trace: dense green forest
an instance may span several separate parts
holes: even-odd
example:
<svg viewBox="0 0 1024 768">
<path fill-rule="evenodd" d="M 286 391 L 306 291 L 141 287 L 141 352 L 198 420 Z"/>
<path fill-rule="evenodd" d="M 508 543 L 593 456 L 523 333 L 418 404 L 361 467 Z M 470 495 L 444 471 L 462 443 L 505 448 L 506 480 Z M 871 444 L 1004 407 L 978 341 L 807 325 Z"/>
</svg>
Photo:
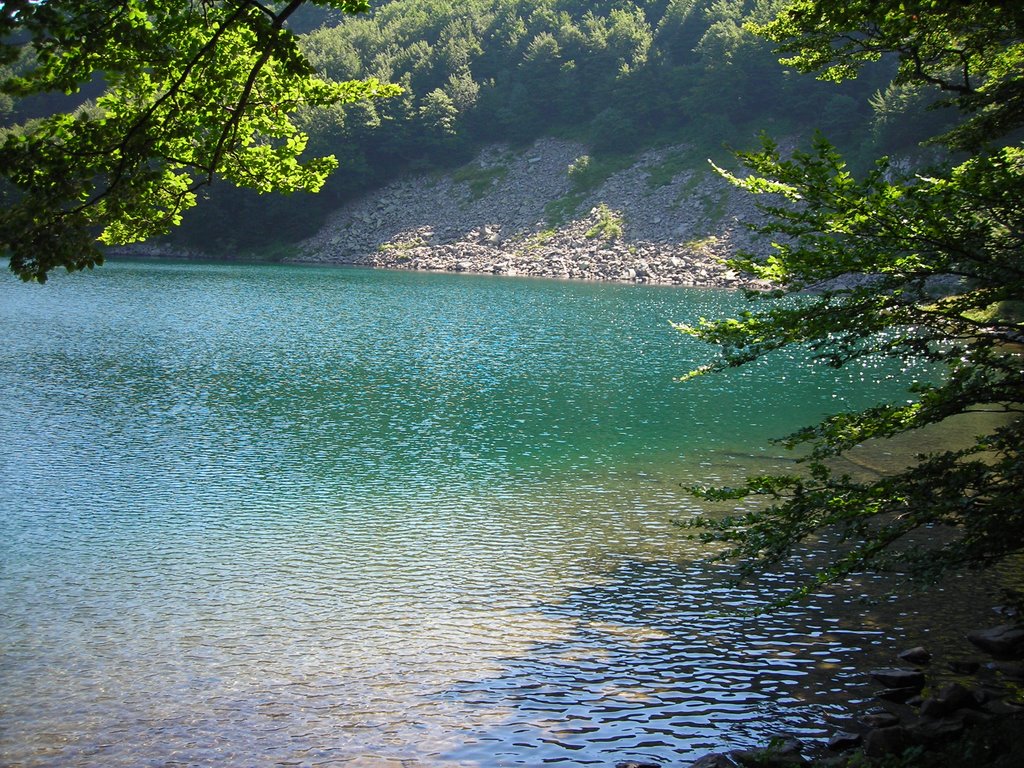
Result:
<svg viewBox="0 0 1024 768">
<path fill-rule="evenodd" d="M 217 249 L 293 241 L 316 231 L 330 209 L 404 173 L 456 167 L 468 160 L 479 146 L 498 141 L 521 145 L 544 135 L 566 136 L 586 143 L 594 156 L 623 157 L 655 144 L 691 143 L 714 150 L 729 142 L 743 144 L 763 128 L 778 136 L 820 129 L 840 145 L 855 146 L 868 158 L 881 146 L 887 150 L 912 147 L 935 114 L 919 109 L 922 96 L 917 91 L 887 86 L 893 70 L 885 62 L 852 83 L 839 86 L 800 76 L 780 66 L 771 43 L 743 28 L 746 21 L 764 22 L 775 16 L 780 0 L 661 0 L 582 2 L 575 0 L 398 0 L 377 4 L 369 14 L 354 16 L 318 7 L 305 7 L 289 25 L 302 35 L 302 48 L 319 71 L 336 82 L 371 77 L 403 87 L 400 97 L 304 111 L 299 124 L 310 136 L 310 154 L 335 154 L 342 163 L 320 194 L 264 195 L 221 183 L 208 190 L 209 199 L 189 214 L 175 237 L 189 245 Z M 60 93 L 0 104 L 8 124 L 77 106 Z M 226 234 L 225 221 L 246 222 Z M 77 98 L 95 96 L 88 87 Z"/>
</svg>

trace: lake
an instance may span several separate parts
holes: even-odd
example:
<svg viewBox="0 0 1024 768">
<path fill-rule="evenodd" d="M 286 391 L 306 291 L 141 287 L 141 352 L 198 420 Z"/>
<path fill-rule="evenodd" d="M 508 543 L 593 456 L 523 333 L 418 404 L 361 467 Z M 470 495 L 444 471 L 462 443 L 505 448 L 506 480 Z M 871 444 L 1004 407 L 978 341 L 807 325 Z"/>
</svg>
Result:
<svg viewBox="0 0 1024 768">
<path fill-rule="evenodd" d="M 227 264 L 114 263 L 92 273 L 56 276 L 43 287 L 0 278 L 0 378 L 5 404 L 0 420 L 0 685 L 0 763 L 10 766 L 425 766 L 612 765 L 619 760 L 689 761 L 709 751 L 753 745 L 780 731 L 814 739 L 871 695 L 862 670 L 917 642 L 914 607 L 899 607 L 895 624 L 839 592 L 760 618 L 743 613 L 787 589 L 787 574 L 738 590 L 673 523 L 702 509 L 681 485 L 698 480 L 722 480 L 792 463 L 769 439 L 843 408 L 863 406 L 899 394 L 915 372 L 872 364 L 840 373 L 783 355 L 734 373 L 681 384 L 673 380 L 714 354 L 668 325 L 738 311 L 742 296 L 720 291 L 339 269 Z"/>
</svg>

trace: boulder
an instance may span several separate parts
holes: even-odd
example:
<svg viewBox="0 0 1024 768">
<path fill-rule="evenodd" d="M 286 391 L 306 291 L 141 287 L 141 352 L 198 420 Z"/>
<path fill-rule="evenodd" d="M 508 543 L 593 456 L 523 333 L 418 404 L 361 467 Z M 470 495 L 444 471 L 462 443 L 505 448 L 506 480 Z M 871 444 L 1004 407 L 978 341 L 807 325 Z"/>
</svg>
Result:
<svg viewBox="0 0 1024 768">
<path fill-rule="evenodd" d="M 1015 716 L 1024 712 L 1024 708 L 1013 703 L 1000 699 L 994 699 L 987 702 L 983 705 L 984 712 L 998 717 L 1009 716 Z"/>
<path fill-rule="evenodd" d="M 959 683 L 952 683 L 943 687 L 933 696 L 925 699 L 921 704 L 920 715 L 927 719 L 937 719 L 945 717 L 961 709 L 972 709 L 980 707 L 980 703 L 974 693 Z"/>
<path fill-rule="evenodd" d="M 751 766 L 751 768 L 789 768 L 793 766 L 805 765 L 807 761 L 800 753 L 802 746 L 795 738 L 773 740 L 769 747 L 749 750 L 738 750 L 729 754 L 740 766 Z"/>
<path fill-rule="evenodd" d="M 955 716 L 961 720 L 968 728 L 987 723 L 993 719 L 993 715 L 980 710 L 968 709 L 963 709 L 956 712 Z"/>
<path fill-rule="evenodd" d="M 1024 626 L 1008 624 L 970 633 L 966 637 L 971 643 L 994 656 L 1004 657 L 1020 655 L 1024 650 Z"/>
<path fill-rule="evenodd" d="M 863 751 L 869 757 L 883 757 L 888 755 L 901 753 L 913 745 L 913 741 L 907 729 L 898 725 L 889 727 L 876 729 L 868 732 L 863 738 Z"/>
<path fill-rule="evenodd" d="M 996 662 L 995 668 L 1006 677 L 1014 681 L 1024 681 L 1024 662 L 1016 661 Z"/>
<path fill-rule="evenodd" d="M 973 660 L 954 660 L 949 662 L 950 670 L 957 674 L 970 675 L 977 673 L 981 666 L 980 662 Z"/>
<path fill-rule="evenodd" d="M 924 665 L 929 663 L 932 657 L 931 653 L 921 646 L 917 646 L 900 652 L 897 657 L 901 660 L 914 664 L 920 665 Z"/>
<path fill-rule="evenodd" d="M 691 765 L 691 768 L 737 768 L 737 763 L 726 754 L 720 753 L 712 753 L 703 756 Z"/>
<path fill-rule="evenodd" d="M 841 731 L 834 734 L 829 740 L 827 746 L 829 750 L 836 751 L 844 751 L 855 748 L 860 745 L 862 738 L 859 734 Z"/>
<path fill-rule="evenodd" d="M 874 713 L 869 713 L 860 718 L 860 722 L 866 726 L 874 729 L 891 727 L 900 724 L 900 718 L 896 715 L 889 712 L 876 712 Z"/>
<path fill-rule="evenodd" d="M 947 740 L 959 735 L 966 729 L 962 718 L 952 717 L 938 719 L 924 719 L 908 727 L 908 731 L 912 739 L 920 744 L 929 745 Z"/>
<path fill-rule="evenodd" d="M 898 689 L 913 689 L 917 691 L 922 690 L 925 684 L 925 676 L 922 671 L 898 668 L 891 668 L 887 669 L 876 669 L 869 673 L 876 680 L 889 688 Z"/>
</svg>

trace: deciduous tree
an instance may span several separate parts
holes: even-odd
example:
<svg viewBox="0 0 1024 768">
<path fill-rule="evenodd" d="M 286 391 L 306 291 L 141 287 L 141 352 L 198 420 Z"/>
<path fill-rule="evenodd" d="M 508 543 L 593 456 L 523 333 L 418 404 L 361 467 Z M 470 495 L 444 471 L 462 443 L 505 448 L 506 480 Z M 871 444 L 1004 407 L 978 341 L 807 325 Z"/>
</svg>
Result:
<svg viewBox="0 0 1024 768">
<path fill-rule="evenodd" d="M 971 149 L 971 156 L 949 154 L 935 166 L 904 173 L 885 157 L 863 178 L 856 178 L 833 147 L 820 136 L 810 151 L 785 156 L 767 139 L 761 151 L 741 155 L 748 174 L 726 177 L 761 198 L 765 221 L 757 227 L 770 245 L 769 252 L 743 254 L 733 264 L 783 287 L 755 298 L 754 308 L 739 317 L 680 327 L 686 333 L 720 346 L 722 356 L 690 376 L 742 366 L 790 345 L 804 345 L 819 362 L 836 368 L 873 356 L 927 361 L 937 370 L 934 380 L 915 385 L 910 400 L 834 416 L 788 437 L 785 444 L 806 447 L 805 472 L 751 477 L 742 487 L 702 489 L 707 496 L 720 499 L 764 497 L 755 510 L 723 519 L 698 519 L 688 523 L 705 539 L 725 543 L 723 558 L 739 558 L 746 574 L 787 561 L 806 540 L 826 532 L 846 540 L 840 554 L 816 570 L 806 588 L 868 569 L 889 569 L 932 579 L 951 568 L 989 565 L 1024 551 L 1024 312 L 1024 149 L 1019 141 L 1024 112 L 1024 6 L 984 0 L 795 0 L 772 22 L 759 28 L 790 55 L 786 63 L 833 80 L 854 77 L 860 64 L 888 54 L 898 59 L 897 85 L 913 84 L 940 89 L 963 118 L 938 140 L 953 150 Z M 838 473 L 834 459 L 864 441 L 887 438 L 978 410 L 996 410 L 1006 415 L 1001 425 L 957 449 L 934 445 L 905 470 L 869 480 Z"/>
<path fill-rule="evenodd" d="M 43 281 L 52 268 L 83 269 L 103 261 L 95 242 L 124 245 L 162 233 L 179 222 L 183 211 L 195 204 L 197 189 L 218 177 L 260 191 L 318 190 L 338 161 L 333 157 L 302 158 L 308 138 L 291 119 L 299 108 L 350 102 L 394 94 L 398 89 L 373 80 L 334 82 L 316 75 L 285 23 L 306 1 L 262 2 L 255 0 L 24 0 L 4 3 L 0 12 L 0 64 L 14 64 L 34 56 L 24 72 L 3 82 L 2 91 L 18 97 L 56 91 L 73 94 L 98 77 L 106 84 L 102 96 L 72 113 L 57 114 L 8 132 L 0 150 L 0 169 L 8 184 L 6 204 L 0 214 L 0 248 L 11 253 L 10 268 L 24 279 Z M 369 9 L 366 0 L 309 0 L 314 4 L 356 13 Z"/>
</svg>

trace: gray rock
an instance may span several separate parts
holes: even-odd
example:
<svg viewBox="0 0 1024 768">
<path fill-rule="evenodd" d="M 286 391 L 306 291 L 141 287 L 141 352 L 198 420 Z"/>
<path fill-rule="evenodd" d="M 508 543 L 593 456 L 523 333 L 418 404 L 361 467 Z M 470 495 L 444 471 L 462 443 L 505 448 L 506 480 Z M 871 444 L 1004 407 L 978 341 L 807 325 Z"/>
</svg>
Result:
<svg viewBox="0 0 1024 768">
<path fill-rule="evenodd" d="M 612 175 L 578 209 L 591 211 L 602 202 L 623 213 L 628 238 L 612 244 L 584 236 L 595 220 L 582 214 L 550 235 L 540 213 L 547 201 L 563 198 L 572 186 L 564 169 L 587 150 L 585 146 L 548 137 L 522 153 L 501 145 L 483 149 L 478 159 L 480 167 L 504 167 L 508 173 L 479 199 L 469 199 L 465 185 L 448 178 L 408 177 L 350 203 L 334 214 L 324 229 L 303 244 L 295 261 L 347 263 L 389 268 L 514 274 L 599 279 L 713 286 L 729 284 L 716 259 L 753 244 L 740 223 L 754 215 L 754 205 L 716 178 L 703 179 L 693 193 L 697 200 L 714 194 L 726 202 L 726 215 L 710 229 L 699 229 L 697 213 L 679 202 L 689 173 L 656 190 L 646 190 L 647 169 L 661 165 L 672 149 L 649 150 L 634 166 Z M 543 244 L 545 252 L 556 254 L 564 261 L 560 269 L 547 272 L 530 261 L 538 258 L 537 248 Z M 715 235 L 696 247 L 683 242 L 699 231 Z M 739 285 L 761 287 L 741 275 Z M 636 258 L 647 262 L 638 270 L 632 263 Z M 469 269 L 458 268 L 463 260 L 472 263 Z M 531 239 L 544 232 L 543 243 Z M 508 264 L 509 269 L 495 269 L 499 263 Z"/>
<path fill-rule="evenodd" d="M 703 756 L 691 765 L 691 768 L 737 768 L 737 763 L 726 754 L 722 753 L 712 753 Z"/>
<path fill-rule="evenodd" d="M 899 659 L 913 664 L 921 665 L 928 664 L 932 657 L 931 653 L 921 646 L 917 646 L 903 651 L 897 655 Z"/>
<path fill-rule="evenodd" d="M 874 729 L 891 727 L 900 724 L 900 718 L 896 715 L 889 712 L 878 712 L 876 713 L 869 713 L 860 718 L 860 722 L 870 728 Z"/>
<path fill-rule="evenodd" d="M 919 692 L 925 686 L 925 675 L 918 670 L 913 670 L 897 668 L 877 669 L 869 673 L 877 681 L 890 688 L 899 689 L 909 688 Z"/>
<path fill-rule="evenodd" d="M 926 719 L 914 724 L 907 729 L 910 735 L 915 741 L 927 745 L 947 740 L 964 732 L 965 726 L 962 719 L 955 717 L 938 719 Z"/>
<path fill-rule="evenodd" d="M 902 726 L 891 726 L 870 731 L 863 737 L 863 752 L 870 757 L 883 757 L 888 755 L 901 753 L 914 744 L 907 729 Z"/>
<path fill-rule="evenodd" d="M 936 719 L 943 718 L 960 709 L 969 709 L 976 708 L 981 704 L 972 691 L 958 683 L 952 683 L 943 687 L 933 696 L 925 699 L 921 704 L 920 713 L 923 718 L 930 719 Z"/>
<path fill-rule="evenodd" d="M 887 688 L 877 692 L 875 696 L 880 699 L 900 703 L 911 703 L 911 700 L 915 698 L 921 689 L 914 687 L 905 687 L 903 688 Z"/>
<path fill-rule="evenodd" d="M 967 639 L 976 646 L 993 655 L 1002 657 L 1019 655 L 1024 651 L 1024 626 L 1007 624 L 967 634 Z"/>
<path fill-rule="evenodd" d="M 836 751 L 844 751 L 855 748 L 860 745 L 862 738 L 859 734 L 841 731 L 833 735 L 829 740 L 827 745 L 829 750 Z"/>
</svg>

